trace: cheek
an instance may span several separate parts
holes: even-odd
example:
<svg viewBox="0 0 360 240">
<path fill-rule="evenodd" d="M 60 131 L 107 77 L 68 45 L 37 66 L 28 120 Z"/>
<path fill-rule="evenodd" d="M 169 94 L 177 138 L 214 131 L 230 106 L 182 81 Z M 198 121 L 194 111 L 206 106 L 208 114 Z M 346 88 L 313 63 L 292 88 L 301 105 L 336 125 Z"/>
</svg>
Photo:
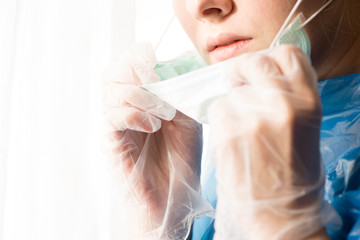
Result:
<svg viewBox="0 0 360 240">
<path fill-rule="evenodd" d="M 292 8 L 295 4 L 296 0 L 244 0 L 245 4 L 247 4 L 250 11 L 254 14 L 260 16 L 265 19 L 267 20 L 271 20 L 271 21 L 285 15 L 286 16 L 289 14 Z"/>
<path fill-rule="evenodd" d="M 246 4 L 246 12 L 242 13 L 246 14 L 252 28 L 257 29 L 256 32 L 259 41 L 262 41 L 267 44 L 273 40 L 277 33 L 280 29 L 286 18 L 290 12 L 296 1 L 297 0 L 243 0 L 241 4 Z"/>
<path fill-rule="evenodd" d="M 287 16 L 290 12 L 296 0 L 257 0 L 253 1 L 249 0 L 246 0 L 248 6 L 247 7 L 248 17 L 253 19 L 259 25 L 263 26 L 263 28 L 274 29 L 278 29 L 282 24 Z"/>
</svg>

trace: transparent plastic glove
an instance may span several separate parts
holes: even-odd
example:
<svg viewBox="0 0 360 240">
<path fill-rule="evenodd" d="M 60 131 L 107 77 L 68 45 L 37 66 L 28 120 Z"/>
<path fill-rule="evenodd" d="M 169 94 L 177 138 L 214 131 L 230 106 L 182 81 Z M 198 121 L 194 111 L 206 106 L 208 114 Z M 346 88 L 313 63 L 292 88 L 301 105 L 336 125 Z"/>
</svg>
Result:
<svg viewBox="0 0 360 240">
<path fill-rule="evenodd" d="M 122 197 L 122 204 L 125 210 L 124 215 L 126 220 L 120 224 L 125 239 L 185 239 L 190 229 L 193 217 L 210 209 L 204 202 L 200 194 L 200 164 L 202 148 L 202 129 L 201 125 L 179 112 L 169 105 L 147 91 L 137 86 L 146 83 L 159 81 L 159 77 L 152 70 L 156 63 L 155 55 L 150 45 L 137 45 L 121 63 L 115 64 L 106 71 L 105 76 L 106 83 L 104 100 L 106 116 L 108 124 L 108 140 L 106 144 L 113 171 L 119 184 Z"/>
<path fill-rule="evenodd" d="M 222 240 L 232 239 L 251 240 L 287 239 L 296 240 L 316 235 L 328 239 L 321 220 L 320 208 L 322 203 L 322 190 L 324 182 L 324 172 L 319 150 L 319 135 L 321 119 L 321 106 L 316 86 L 317 80 L 316 75 L 306 55 L 298 48 L 285 45 L 266 52 L 245 54 L 236 61 L 227 76 L 233 87 L 227 96 L 216 101 L 209 109 L 209 118 L 212 131 L 212 150 L 216 166 L 218 183 L 217 190 L 218 198 L 215 225 L 215 239 Z"/>
</svg>

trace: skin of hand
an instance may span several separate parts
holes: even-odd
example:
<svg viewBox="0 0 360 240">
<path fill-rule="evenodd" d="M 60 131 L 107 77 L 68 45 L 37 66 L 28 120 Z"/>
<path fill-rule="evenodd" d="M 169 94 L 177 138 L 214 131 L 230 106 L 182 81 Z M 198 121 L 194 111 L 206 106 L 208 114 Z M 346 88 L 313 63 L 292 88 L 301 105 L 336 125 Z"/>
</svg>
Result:
<svg viewBox="0 0 360 240">
<path fill-rule="evenodd" d="M 229 216 L 229 212 L 239 212 L 237 220 L 238 231 L 244 230 L 241 234 L 247 237 L 242 239 L 303 239 L 302 230 L 306 232 L 311 231 L 311 227 L 315 227 L 314 235 L 318 239 L 329 239 L 319 219 L 319 204 L 322 199 L 321 190 L 323 186 L 323 175 L 321 171 L 321 159 L 319 149 L 319 139 L 321 119 L 321 105 L 316 85 L 317 80 L 315 71 L 312 67 L 306 55 L 299 49 L 293 46 L 282 46 L 267 53 L 252 53 L 241 56 L 234 65 L 234 76 L 230 77 L 233 88 L 229 95 L 215 102 L 210 108 L 209 118 L 213 136 L 212 140 L 218 183 L 218 201 L 217 214 Z M 231 219 L 216 218 L 215 224 L 216 234 L 220 234 L 217 239 L 229 239 L 221 235 L 221 227 L 223 220 L 226 227 Z M 313 220 L 313 224 L 307 230 L 300 227 L 302 222 L 307 223 Z M 273 237 L 288 226 L 288 232 L 283 233 L 280 238 Z M 239 208 L 227 204 L 228 201 L 237 203 Z"/>
<path fill-rule="evenodd" d="M 172 191 L 181 193 L 183 187 L 182 180 L 195 189 L 199 189 L 200 181 L 200 163 L 202 151 L 202 128 L 200 124 L 176 110 L 139 86 L 142 82 L 132 66 L 117 66 L 117 77 L 108 78 L 105 87 L 104 102 L 108 133 L 108 153 L 116 176 L 123 187 L 122 191 L 126 193 L 129 224 L 137 223 L 135 232 L 128 234 L 134 239 L 140 238 L 144 234 L 155 229 L 162 224 L 167 206 L 170 180 L 172 184 Z M 174 169 L 172 181 L 170 177 L 170 169 Z"/>
</svg>

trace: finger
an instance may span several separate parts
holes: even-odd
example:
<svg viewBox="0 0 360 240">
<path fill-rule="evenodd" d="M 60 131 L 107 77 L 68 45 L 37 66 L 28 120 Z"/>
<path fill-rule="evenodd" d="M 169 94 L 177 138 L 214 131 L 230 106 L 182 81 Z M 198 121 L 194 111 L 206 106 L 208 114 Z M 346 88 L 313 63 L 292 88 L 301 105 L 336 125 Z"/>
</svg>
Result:
<svg viewBox="0 0 360 240">
<path fill-rule="evenodd" d="M 146 84 L 158 82 L 161 80 L 159 76 L 156 74 L 151 65 L 144 63 L 136 63 L 132 64 L 134 71 L 139 78 L 142 84 Z"/>
<path fill-rule="evenodd" d="M 307 56 L 303 53 L 304 52 L 295 46 L 287 45 L 276 49 L 275 51 L 271 53 L 273 56 L 275 61 L 277 62 L 289 83 L 289 87 L 291 92 L 291 99 L 295 101 L 297 108 L 307 110 L 318 112 L 321 104 L 317 88 L 317 78 L 316 73 L 309 60 Z"/>
<path fill-rule="evenodd" d="M 109 67 L 106 68 L 104 72 L 103 77 L 105 83 L 126 83 L 139 85 L 145 83 L 160 81 L 160 77 L 153 70 L 157 63 L 155 52 L 151 45 L 147 43 L 140 43 L 129 47 L 127 51 L 119 58 L 117 62 L 112 63 Z"/>
<path fill-rule="evenodd" d="M 210 125 L 211 139 L 211 149 L 213 155 L 215 153 L 224 148 L 224 143 L 232 142 L 238 144 L 238 142 L 236 138 L 241 130 L 243 126 L 243 120 L 241 114 L 239 117 L 237 110 L 229 100 L 228 97 L 223 97 L 214 101 L 210 106 L 208 110 L 208 116 Z M 219 158 L 215 157 L 215 166 L 222 166 L 221 162 L 220 160 L 225 158 Z M 226 148 L 227 143 L 225 147 Z"/>
<path fill-rule="evenodd" d="M 263 98 L 259 98 L 257 95 L 258 90 L 253 88 L 254 87 L 246 85 L 244 86 L 239 86 L 232 89 L 229 93 L 226 98 L 228 102 L 228 105 L 232 105 L 235 112 L 231 114 L 236 114 L 237 117 L 242 119 L 247 118 L 250 112 L 255 113 L 267 113 L 272 112 L 273 109 L 269 108 L 268 105 L 263 103 Z M 269 99 L 267 102 L 271 100 Z M 271 99 L 272 101 L 275 99 Z"/>
<path fill-rule="evenodd" d="M 269 89 L 288 90 L 287 82 L 285 81 L 284 76 L 279 67 L 272 57 L 268 56 L 267 54 L 258 52 L 259 53 L 246 54 L 237 60 L 234 66 L 237 77 L 241 82 L 245 82 L 251 86 L 256 87 L 254 88 Z"/>
<path fill-rule="evenodd" d="M 317 88 L 316 84 L 317 82 L 316 72 L 314 70 L 307 56 L 302 50 L 295 46 L 289 45 L 283 45 L 270 53 L 270 54 L 290 83 L 289 85 L 292 91 L 300 94 L 313 93 Z"/>
<path fill-rule="evenodd" d="M 159 98 L 142 88 L 134 85 L 126 84 L 118 84 L 114 83 L 107 86 L 105 90 L 105 97 L 104 101 L 105 105 L 112 106 L 116 107 L 124 105 L 129 105 L 134 107 L 142 111 L 150 113 L 159 118 L 169 121 L 173 119 L 176 113 L 176 109 Z"/>
<path fill-rule="evenodd" d="M 209 106 L 208 111 L 208 117 L 212 134 L 216 136 L 215 141 L 213 144 L 217 145 L 217 142 L 222 142 L 224 138 L 224 136 L 226 136 L 229 131 L 228 130 L 228 122 L 233 118 L 233 114 L 235 114 L 236 113 L 232 111 L 231 105 L 229 105 L 227 100 L 225 96 L 216 100 Z"/>
<path fill-rule="evenodd" d="M 106 118 L 111 127 L 117 130 L 123 131 L 127 129 L 137 131 L 148 133 L 153 133 L 157 131 L 161 128 L 161 120 L 150 114 L 131 107 L 123 106 L 118 108 L 114 108 L 106 112 Z"/>
<path fill-rule="evenodd" d="M 215 134 L 219 137 L 220 142 L 222 138 L 221 136 L 230 136 L 234 134 L 238 131 L 243 127 L 243 120 L 247 115 L 247 110 L 252 108 L 246 109 L 246 103 L 252 98 L 243 101 L 246 95 L 246 91 L 242 91 L 243 88 L 250 88 L 247 86 L 234 88 L 226 97 L 220 98 L 213 102 L 210 106 L 208 110 L 208 114 L 210 126 Z"/>
</svg>

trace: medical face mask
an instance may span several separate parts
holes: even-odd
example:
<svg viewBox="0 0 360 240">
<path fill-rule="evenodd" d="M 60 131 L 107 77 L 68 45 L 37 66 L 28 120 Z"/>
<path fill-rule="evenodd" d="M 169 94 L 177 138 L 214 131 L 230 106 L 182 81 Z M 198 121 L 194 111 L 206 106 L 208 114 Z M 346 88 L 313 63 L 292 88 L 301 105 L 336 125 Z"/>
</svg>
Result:
<svg viewBox="0 0 360 240">
<path fill-rule="evenodd" d="M 302 13 L 300 13 L 278 38 L 275 42 L 273 47 L 279 46 L 280 45 L 289 44 L 297 46 L 299 48 L 310 58 L 311 51 L 310 46 L 311 46 L 309 38 L 306 32 L 302 26 L 302 25 L 305 20 L 305 18 Z"/>
<path fill-rule="evenodd" d="M 229 74 L 233 62 L 236 61 L 237 57 L 218 63 L 209 66 L 203 67 L 205 65 L 202 59 L 193 55 L 189 57 L 185 55 L 173 61 L 166 63 L 158 64 L 154 69 L 163 81 L 155 83 L 143 85 L 141 86 L 171 105 L 183 113 L 201 123 L 208 123 L 207 114 L 207 110 L 213 101 L 225 95 L 231 90 L 229 86 L 225 84 L 225 79 Z M 310 40 L 303 27 L 308 23 L 318 14 L 330 4 L 333 0 L 330 0 L 308 19 L 305 22 L 305 16 L 301 13 L 289 24 L 298 7 L 303 0 L 298 0 L 273 41 L 270 47 L 271 48 L 284 44 L 290 44 L 295 45 L 304 51 L 310 57 Z M 181 66 L 185 66 L 181 71 L 177 71 L 175 66 Z M 193 72 L 185 73 L 184 68 Z M 202 69 L 195 70 L 197 67 Z"/>
</svg>

